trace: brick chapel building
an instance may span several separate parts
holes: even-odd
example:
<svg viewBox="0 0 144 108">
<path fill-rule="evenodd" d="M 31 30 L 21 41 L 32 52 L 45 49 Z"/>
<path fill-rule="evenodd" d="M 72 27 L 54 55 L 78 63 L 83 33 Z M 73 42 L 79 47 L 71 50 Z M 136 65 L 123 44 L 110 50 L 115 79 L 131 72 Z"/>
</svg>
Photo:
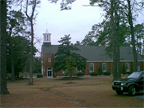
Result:
<svg viewBox="0 0 144 108">
<path fill-rule="evenodd" d="M 101 68 L 102 70 L 102 72 L 109 72 L 113 73 L 113 60 L 107 53 L 105 49 L 107 48 L 104 46 L 76 46 L 81 50 L 79 51 L 75 51 L 82 56 L 87 59 L 86 64 L 86 69 L 84 70 L 83 71 L 85 75 L 90 75 L 92 71 L 93 72 L 98 72 L 98 69 Z M 47 32 L 43 34 L 44 38 L 43 44 L 41 48 L 41 72 L 44 77 L 49 77 L 64 76 L 64 71 L 62 70 L 59 72 L 55 72 L 53 71 L 54 67 L 53 67 L 55 56 L 56 51 L 57 53 L 58 47 L 60 45 L 51 45 L 51 34 Z M 120 60 L 121 72 L 124 67 L 127 72 L 133 72 L 133 57 L 132 48 L 130 47 L 121 47 L 120 50 Z M 144 62 L 143 58 L 139 55 L 138 56 L 138 69 L 140 70 L 144 70 Z M 83 70 L 79 70 L 75 69 L 75 71 L 83 72 L 81 71 Z"/>
</svg>

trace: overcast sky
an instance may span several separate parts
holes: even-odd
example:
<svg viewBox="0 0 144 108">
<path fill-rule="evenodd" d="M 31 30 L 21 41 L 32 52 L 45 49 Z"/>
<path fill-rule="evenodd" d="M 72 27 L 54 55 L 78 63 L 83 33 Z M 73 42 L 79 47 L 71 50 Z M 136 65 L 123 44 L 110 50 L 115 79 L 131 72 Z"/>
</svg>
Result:
<svg viewBox="0 0 144 108">
<path fill-rule="evenodd" d="M 76 41 L 80 41 L 84 39 L 85 35 L 91 30 L 92 25 L 93 25 L 102 21 L 103 20 L 102 13 L 102 9 L 98 8 L 100 7 L 94 7 L 88 6 L 86 7 L 82 5 L 89 5 L 89 0 L 78 0 L 72 4 L 72 8 L 73 9 L 69 10 L 60 11 L 60 3 L 58 2 L 57 4 L 51 3 L 47 0 L 41 0 L 40 8 L 37 8 L 38 15 L 37 15 L 35 27 L 35 37 L 37 37 L 41 39 L 41 43 L 37 44 L 36 45 L 38 49 L 40 49 L 43 41 L 43 33 L 45 33 L 47 29 L 50 34 L 51 32 L 51 42 L 53 45 L 57 45 L 59 44 L 58 42 L 62 36 L 63 37 L 65 35 L 70 34 L 72 43 L 75 43 Z"/>
<path fill-rule="evenodd" d="M 41 0 L 41 3 L 39 8 L 37 8 L 38 15 L 37 15 L 35 27 L 35 37 L 41 39 L 41 43 L 38 43 L 35 45 L 39 51 L 40 51 L 43 40 L 43 33 L 45 33 L 47 29 L 50 34 L 51 32 L 51 41 L 52 45 L 56 45 L 60 44 L 58 42 L 62 36 L 70 34 L 72 43 L 76 43 L 74 42 L 83 40 L 86 35 L 91 29 L 92 25 L 102 22 L 103 18 L 102 16 L 104 13 L 101 8 L 88 6 L 86 7 L 82 5 L 89 5 L 89 0 L 77 0 L 71 5 L 73 9 L 69 10 L 60 11 L 60 2 L 56 3 L 51 3 L 47 0 Z M 138 21 L 144 20 L 142 16 L 142 14 Z M 62 0 L 58 0 L 60 1 Z"/>
</svg>

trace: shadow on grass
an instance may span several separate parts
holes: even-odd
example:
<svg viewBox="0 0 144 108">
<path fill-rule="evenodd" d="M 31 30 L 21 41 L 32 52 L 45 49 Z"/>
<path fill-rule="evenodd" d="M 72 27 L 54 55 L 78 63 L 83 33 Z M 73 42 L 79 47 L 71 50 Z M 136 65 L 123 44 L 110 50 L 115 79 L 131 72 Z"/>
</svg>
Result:
<svg viewBox="0 0 144 108">
<path fill-rule="evenodd" d="M 77 77 L 72 77 L 72 80 L 83 80 L 85 78 Z M 63 77 L 59 79 L 57 80 L 70 80 L 70 77 Z"/>
<path fill-rule="evenodd" d="M 144 99 L 144 92 L 140 92 L 133 96 L 130 95 L 126 92 L 125 92 L 121 95 L 117 95 L 117 94 L 114 96 L 121 97 L 136 97 L 142 99 Z"/>
</svg>

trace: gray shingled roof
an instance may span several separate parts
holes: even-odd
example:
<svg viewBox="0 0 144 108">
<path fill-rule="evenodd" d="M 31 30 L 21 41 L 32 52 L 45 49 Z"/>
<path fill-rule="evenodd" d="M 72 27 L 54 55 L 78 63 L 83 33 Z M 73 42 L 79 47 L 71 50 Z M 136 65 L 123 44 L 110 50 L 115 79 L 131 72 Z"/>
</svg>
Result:
<svg viewBox="0 0 144 108">
<path fill-rule="evenodd" d="M 112 57 L 111 59 L 105 50 L 106 47 L 102 46 L 76 46 L 81 50 L 79 51 L 74 51 L 87 59 L 87 62 L 101 62 L 99 61 L 103 62 L 112 61 Z M 133 57 L 132 48 L 130 47 L 121 47 L 120 50 L 120 60 L 123 61 L 133 61 Z M 58 49 L 58 45 L 52 45 L 48 47 L 47 47 L 43 45 L 44 46 L 42 46 L 45 53 L 54 54 L 56 53 Z M 143 58 L 139 55 L 138 54 L 138 59 L 139 61 L 143 61 Z"/>
</svg>

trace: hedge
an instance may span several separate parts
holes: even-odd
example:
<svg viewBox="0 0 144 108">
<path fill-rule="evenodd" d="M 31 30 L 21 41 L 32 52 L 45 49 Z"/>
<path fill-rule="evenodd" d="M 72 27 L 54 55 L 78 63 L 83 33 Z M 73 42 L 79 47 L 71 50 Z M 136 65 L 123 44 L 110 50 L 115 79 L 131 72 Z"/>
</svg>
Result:
<svg viewBox="0 0 144 108">
<path fill-rule="evenodd" d="M 43 78 L 43 75 L 37 75 L 37 78 Z"/>
<path fill-rule="evenodd" d="M 76 75 L 80 77 L 85 75 L 84 74 L 83 72 L 77 72 L 77 74 Z"/>
<path fill-rule="evenodd" d="M 111 73 L 109 72 L 104 72 L 104 75 L 107 76 L 111 75 Z"/>
<path fill-rule="evenodd" d="M 93 72 L 92 71 L 91 76 L 97 76 L 99 74 L 95 72 Z"/>
</svg>

